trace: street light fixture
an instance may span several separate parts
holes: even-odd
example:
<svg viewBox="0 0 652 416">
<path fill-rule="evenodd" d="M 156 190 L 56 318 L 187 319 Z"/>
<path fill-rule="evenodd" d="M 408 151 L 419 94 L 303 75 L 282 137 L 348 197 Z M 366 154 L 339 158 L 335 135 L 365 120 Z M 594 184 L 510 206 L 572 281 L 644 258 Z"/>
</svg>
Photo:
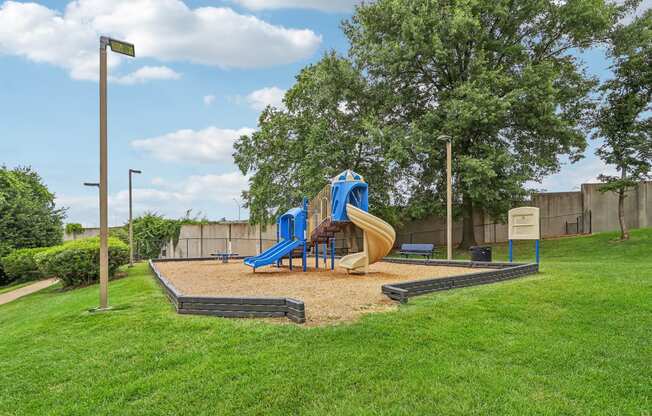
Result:
<svg viewBox="0 0 652 416">
<path fill-rule="evenodd" d="M 133 235 L 132 212 L 132 174 L 141 174 L 142 172 L 141 170 L 129 169 L 129 240 L 130 258 L 129 267 L 133 267 L 134 260 L 133 241 Z"/>
<path fill-rule="evenodd" d="M 453 243 L 453 232 L 452 209 L 452 137 L 447 135 L 442 135 L 437 138 L 440 139 L 446 139 L 446 159 L 447 181 L 447 253 L 447 259 L 452 261 L 453 255 L 452 245 Z"/>
<path fill-rule="evenodd" d="M 98 311 L 103 311 L 109 309 L 108 304 L 108 279 L 109 275 L 108 252 L 108 151 L 107 126 L 107 46 L 114 52 L 133 57 L 135 56 L 135 48 L 133 44 L 128 43 L 107 37 L 101 35 L 100 39 L 99 56 L 100 65 L 99 74 L 99 83 L 100 113 L 99 117 L 100 123 L 100 198 L 100 299 Z"/>
</svg>

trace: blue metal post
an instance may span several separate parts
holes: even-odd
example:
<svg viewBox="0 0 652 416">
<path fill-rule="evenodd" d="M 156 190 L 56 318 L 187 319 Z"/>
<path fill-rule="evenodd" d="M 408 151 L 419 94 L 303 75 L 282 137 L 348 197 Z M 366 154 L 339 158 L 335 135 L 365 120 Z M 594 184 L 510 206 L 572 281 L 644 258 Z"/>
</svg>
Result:
<svg viewBox="0 0 652 416">
<path fill-rule="evenodd" d="M 292 271 L 293 265 L 292 266 L 293 254 L 293 250 L 291 250 L 289 254 L 289 267 L 290 271 Z"/>
<path fill-rule="evenodd" d="M 511 263 L 513 260 L 513 240 L 510 239 L 509 242 L 509 262 Z"/>
<path fill-rule="evenodd" d="M 330 240 L 331 244 L 331 270 L 334 270 L 335 262 L 335 238 L 333 238 Z"/>
<path fill-rule="evenodd" d="M 537 264 L 540 263 L 540 241 L 538 238 L 535 243 L 536 261 Z"/>
<path fill-rule="evenodd" d="M 327 265 L 328 247 L 328 241 L 326 241 L 324 242 L 323 251 L 323 256 L 324 266 L 326 269 Z"/>
<path fill-rule="evenodd" d="M 317 241 L 315 244 L 315 268 L 318 269 L 319 269 L 319 244 Z"/>
<path fill-rule="evenodd" d="M 302 260 L 302 264 L 303 272 L 306 272 L 307 270 L 307 243 L 305 240 L 303 245 Z"/>
</svg>

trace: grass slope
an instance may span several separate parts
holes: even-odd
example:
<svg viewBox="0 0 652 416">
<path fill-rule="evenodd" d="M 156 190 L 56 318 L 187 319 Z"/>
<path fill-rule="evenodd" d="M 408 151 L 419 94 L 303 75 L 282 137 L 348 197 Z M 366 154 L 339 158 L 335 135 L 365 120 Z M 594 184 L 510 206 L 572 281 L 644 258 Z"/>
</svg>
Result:
<svg viewBox="0 0 652 416">
<path fill-rule="evenodd" d="M 615 234 L 544 241 L 542 274 L 508 282 L 441 293 L 414 299 L 396 312 L 368 315 L 355 324 L 307 329 L 294 324 L 280 325 L 253 320 L 237 320 L 176 315 L 142 263 L 130 271 L 129 277 L 111 283 L 111 302 L 117 310 L 99 315 L 85 311 L 97 304 L 97 286 L 66 292 L 49 289 L 0 307 L 0 415 L 89 415 L 262 414 L 266 415 L 457 414 L 570 414 L 649 414 L 652 407 L 652 230 L 634 230 L 628 243 L 611 242 Z M 532 255 L 529 245 L 518 245 L 518 261 Z M 494 247 L 498 258 L 505 255 L 505 247 Z"/>
</svg>

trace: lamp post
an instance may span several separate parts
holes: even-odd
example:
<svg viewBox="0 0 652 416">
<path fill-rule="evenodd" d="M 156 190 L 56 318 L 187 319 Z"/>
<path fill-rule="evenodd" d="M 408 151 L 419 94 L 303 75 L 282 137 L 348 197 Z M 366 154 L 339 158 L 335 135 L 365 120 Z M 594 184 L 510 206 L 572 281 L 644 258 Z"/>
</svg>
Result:
<svg viewBox="0 0 652 416">
<path fill-rule="evenodd" d="M 446 153 L 447 197 L 447 228 L 446 226 L 447 234 L 447 260 L 452 260 L 453 256 L 453 251 L 452 247 L 453 243 L 453 232 L 452 209 L 452 140 L 451 136 L 445 135 L 441 135 L 438 139 L 447 139 L 446 146 Z"/>
<path fill-rule="evenodd" d="M 134 57 L 135 51 L 134 45 L 106 37 L 101 35 L 100 39 L 99 56 L 100 63 L 99 75 L 99 93 L 100 103 L 99 107 L 100 113 L 99 117 L 100 123 L 100 180 L 99 184 L 100 194 L 100 304 L 96 311 L 103 311 L 108 309 L 108 279 L 109 275 L 108 252 L 108 151 L 107 128 L 107 45 L 114 52 Z"/>
<path fill-rule="evenodd" d="M 240 210 L 241 206 L 239 201 L 235 198 L 232 198 L 235 203 L 236 203 L 238 210 L 238 222 L 240 219 Z"/>
<path fill-rule="evenodd" d="M 132 174 L 141 174 L 142 172 L 141 170 L 129 169 L 129 238 L 130 260 L 129 267 L 133 267 L 134 260 L 133 241 L 133 234 L 132 211 Z"/>
</svg>

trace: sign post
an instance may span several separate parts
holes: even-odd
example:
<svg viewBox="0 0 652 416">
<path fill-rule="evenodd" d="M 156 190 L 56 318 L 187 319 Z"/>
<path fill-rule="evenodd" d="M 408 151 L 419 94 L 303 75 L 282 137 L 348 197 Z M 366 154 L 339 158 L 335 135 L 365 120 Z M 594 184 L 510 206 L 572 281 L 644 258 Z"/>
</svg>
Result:
<svg viewBox="0 0 652 416">
<path fill-rule="evenodd" d="M 135 56 L 135 45 L 102 36 L 100 40 L 99 56 L 100 60 L 99 94 L 100 98 L 100 186 L 100 297 L 100 304 L 97 310 L 101 311 L 109 309 L 108 302 L 108 273 L 109 275 L 108 258 L 108 156 L 107 123 L 107 45 L 112 51 L 133 57 Z"/>
<path fill-rule="evenodd" d="M 508 214 L 508 228 L 509 250 L 509 262 L 513 262 L 513 240 L 535 240 L 536 262 L 540 263 L 540 217 L 539 208 L 535 207 L 518 207 L 510 210 Z"/>
</svg>

